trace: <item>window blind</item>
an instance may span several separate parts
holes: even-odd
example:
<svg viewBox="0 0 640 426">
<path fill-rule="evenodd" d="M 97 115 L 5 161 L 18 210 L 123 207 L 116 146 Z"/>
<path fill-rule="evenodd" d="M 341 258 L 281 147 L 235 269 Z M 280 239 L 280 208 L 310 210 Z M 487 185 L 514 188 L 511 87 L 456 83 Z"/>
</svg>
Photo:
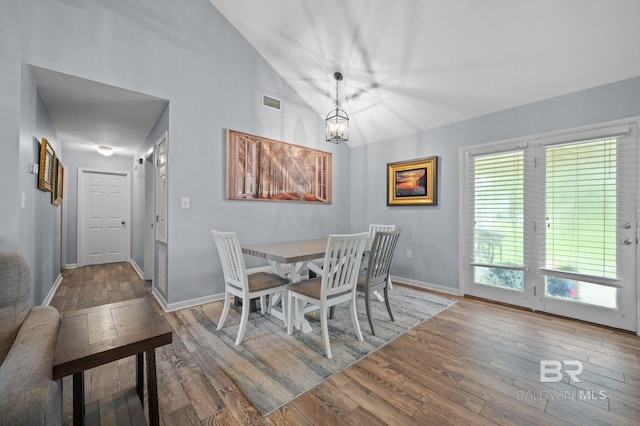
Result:
<svg viewBox="0 0 640 426">
<path fill-rule="evenodd" d="M 616 278 L 617 166 L 617 147 L 615 137 L 597 140 L 546 147 L 546 211 L 545 224 L 546 230 L 545 265 L 547 269 L 575 272 L 581 274 L 609 278 Z"/>
<path fill-rule="evenodd" d="M 524 223 L 524 153 L 520 150 L 472 157 L 471 162 L 473 170 L 471 174 L 473 181 L 473 247 L 471 251 L 473 255 L 472 263 L 477 265 L 492 266 L 523 267 Z"/>
</svg>

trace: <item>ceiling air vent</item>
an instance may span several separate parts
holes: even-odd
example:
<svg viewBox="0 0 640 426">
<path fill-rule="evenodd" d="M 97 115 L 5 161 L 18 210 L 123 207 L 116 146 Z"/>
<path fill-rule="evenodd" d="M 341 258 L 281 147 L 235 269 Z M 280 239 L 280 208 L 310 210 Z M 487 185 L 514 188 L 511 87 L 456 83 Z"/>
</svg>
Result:
<svg viewBox="0 0 640 426">
<path fill-rule="evenodd" d="M 277 110 L 281 110 L 281 102 L 279 99 L 262 94 L 262 106 L 271 108 Z"/>
</svg>

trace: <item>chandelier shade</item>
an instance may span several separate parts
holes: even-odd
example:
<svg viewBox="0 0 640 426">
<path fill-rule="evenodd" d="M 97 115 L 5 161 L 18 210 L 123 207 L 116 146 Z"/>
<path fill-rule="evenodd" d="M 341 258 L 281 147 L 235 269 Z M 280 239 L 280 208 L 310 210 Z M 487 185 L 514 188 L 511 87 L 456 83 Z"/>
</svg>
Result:
<svg viewBox="0 0 640 426">
<path fill-rule="evenodd" d="M 347 113 L 339 107 L 338 88 L 338 82 L 342 80 L 343 77 L 341 73 L 337 72 L 333 74 L 336 81 L 336 103 L 335 108 L 328 113 L 326 119 L 326 141 L 338 144 L 349 140 L 349 118 Z"/>
</svg>

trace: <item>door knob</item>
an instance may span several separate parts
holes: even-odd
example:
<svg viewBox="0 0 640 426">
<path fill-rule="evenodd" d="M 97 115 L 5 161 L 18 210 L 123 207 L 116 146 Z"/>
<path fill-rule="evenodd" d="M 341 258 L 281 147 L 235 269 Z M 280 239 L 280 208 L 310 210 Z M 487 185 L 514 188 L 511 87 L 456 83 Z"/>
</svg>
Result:
<svg viewBox="0 0 640 426">
<path fill-rule="evenodd" d="M 623 240 L 623 243 L 626 245 L 630 245 L 632 244 L 632 240 L 628 238 L 627 238 Z"/>
</svg>

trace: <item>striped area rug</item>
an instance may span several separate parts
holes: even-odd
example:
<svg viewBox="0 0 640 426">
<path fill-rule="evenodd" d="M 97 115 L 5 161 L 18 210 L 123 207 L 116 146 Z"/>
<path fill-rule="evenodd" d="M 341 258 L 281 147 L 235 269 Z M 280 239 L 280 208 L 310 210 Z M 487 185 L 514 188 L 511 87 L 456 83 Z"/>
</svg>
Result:
<svg viewBox="0 0 640 426">
<path fill-rule="evenodd" d="M 288 336 L 282 321 L 270 315 L 263 316 L 258 312 L 250 314 L 246 333 L 241 345 L 234 345 L 239 325 L 241 308 L 232 306 L 222 331 L 216 330 L 222 307 L 222 302 L 216 302 L 175 312 L 184 322 L 192 335 L 235 383 L 260 414 L 265 416 L 394 339 L 403 333 L 453 304 L 455 300 L 437 295 L 396 285 L 390 292 L 390 301 L 396 322 L 390 322 L 384 303 L 373 300 L 372 306 L 376 336 L 371 334 L 366 315 L 363 296 L 358 297 L 358 317 L 365 342 L 358 341 L 353 328 L 347 304 L 337 305 L 335 319 L 329 321 L 329 330 L 333 359 L 325 358 L 319 318 L 307 315 L 313 332 L 306 334 L 294 329 L 293 335 Z"/>
</svg>

